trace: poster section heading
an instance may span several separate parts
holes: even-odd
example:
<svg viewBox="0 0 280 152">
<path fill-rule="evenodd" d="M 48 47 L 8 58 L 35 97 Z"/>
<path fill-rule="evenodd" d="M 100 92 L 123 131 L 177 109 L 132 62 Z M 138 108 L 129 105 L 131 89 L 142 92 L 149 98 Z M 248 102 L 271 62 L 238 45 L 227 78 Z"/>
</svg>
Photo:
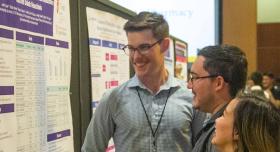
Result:
<svg viewBox="0 0 280 152">
<path fill-rule="evenodd" d="M 52 0 L 0 0 L 0 25 L 3 25 L 20 29 L 25 30 L 31 31 L 37 33 L 53 36 L 53 18 L 54 4 Z"/>
</svg>

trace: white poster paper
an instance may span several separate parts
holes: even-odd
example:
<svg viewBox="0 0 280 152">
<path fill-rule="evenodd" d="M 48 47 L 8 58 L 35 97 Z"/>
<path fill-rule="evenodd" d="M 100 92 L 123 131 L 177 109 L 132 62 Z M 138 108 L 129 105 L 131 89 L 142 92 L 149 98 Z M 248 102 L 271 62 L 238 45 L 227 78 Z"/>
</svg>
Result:
<svg viewBox="0 0 280 152">
<path fill-rule="evenodd" d="M 73 129 L 69 95 L 71 62 L 71 41 L 69 1 L 53 0 L 8 0 L 0 0 L 0 78 L 0 152 L 27 152 L 31 151 L 46 152 L 53 152 L 58 151 L 69 152 L 73 152 Z"/>
<path fill-rule="evenodd" d="M 14 61 L 15 53 L 15 43 L 13 39 L 14 38 L 13 33 L 12 31 L 1 28 L 0 29 L 0 65 L 0 152 L 16 151 L 16 147 L 13 145 L 13 141 L 16 141 L 16 131 L 17 127 L 15 109 L 15 66 L 15 59 Z"/>
<path fill-rule="evenodd" d="M 165 61 L 164 59 L 165 66 L 171 76 L 174 76 L 174 43 L 172 39 L 170 37 L 169 48 L 168 50 L 165 54 Z"/>
<path fill-rule="evenodd" d="M 126 35 L 123 29 L 123 26 L 126 20 L 118 16 L 102 11 L 90 8 L 87 8 L 87 14 L 89 37 L 90 51 L 91 69 L 92 91 L 92 99 L 93 111 L 105 91 L 118 86 L 129 79 L 129 59 L 127 55 L 121 49 L 127 42 Z"/>
<path fill-rule="evenodd" d="M 185 43 L 175 40 L 175 48 L 176 58 L 175 73 L 175 77 L 176 77 L 183 80 L 187 81 L 187 53 L 188 47 Z"/>
<path fill-rule="evenodd" d="M 87 8 L 87 16 L 89 36 L 90 52 L 91 69 L 92 101 L 92 106 L 93 114 L 104 92 L 109 89 L 114 88 L 118 86 L 129 79 L 129 58 L 121 49 L 127 42 L 126 34 L 123 29 L 123 26 L 126 20 L 120 17 L 107 12 L 102 11 L 91 8 Z M 115 152 L 114 146 L 111 140 L 106 151 L 107 152 Z"/>
</svg>

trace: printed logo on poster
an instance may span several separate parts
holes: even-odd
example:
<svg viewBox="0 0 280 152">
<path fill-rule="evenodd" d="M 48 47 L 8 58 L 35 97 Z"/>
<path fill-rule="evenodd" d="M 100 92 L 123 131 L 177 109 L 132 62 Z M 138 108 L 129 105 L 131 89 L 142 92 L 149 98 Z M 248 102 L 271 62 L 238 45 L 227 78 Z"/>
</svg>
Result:
<svg viewBox="0 0 280 152">
<path fill-rule="evenodd" d="M 53 16 L 54 6 L 53 1 L 47 0 L 0 0 L 0 25 L 3 25 L 20 29 L 43 34 L 51 36 L 53 36 Z"/>
</svg>

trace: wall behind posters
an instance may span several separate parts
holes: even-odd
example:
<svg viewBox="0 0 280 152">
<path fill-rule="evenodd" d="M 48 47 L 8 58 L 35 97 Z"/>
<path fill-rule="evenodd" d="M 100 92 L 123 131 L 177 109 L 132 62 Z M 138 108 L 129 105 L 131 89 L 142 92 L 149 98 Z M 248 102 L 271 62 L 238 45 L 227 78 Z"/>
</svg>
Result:
<svg viewBox="0 0 280 152">
<path fill-rule="evenodd" d="M 280 14 L 278 9 L 280 6 L 280 1 L 278 0 L 268 0 L 270 1 L 262 0 L 257 0 L 257 23 L 280 23 Z"/>
<path fill-rule="evenodd" d="M 73 142 L 73 131 L 71 109 L 69 92 L 70 86 L 71 64 L 71 34 L 69 1 L 61 1 L 43 0 L 39 1 L 33 0 L 26 1 L 22 0 L 0 0 L 0 66 L 0 151 L 6 152 L 27 151 L 53 152 L 60 151 L 65 151 L 69 152 L 74 151 Z"/>
<path fill-rule="evenodd" d="M 273 73 L 275 77 L 280 77 L 280 70 L 276 65 L 278 64 L 278 60 L 280 56 L 280 14 L 278 9 L 280 6 L 280 1 L 276 0 L 264 1 L 266 0 L 258 0 L 257 3 L 257 57 L 257 69 L 263 72 L 271 72 Z"/>
<path fill-rule="evenodd" d="M 173 1 L 167 0 L 140 0 L 110 0 L 113 2 L 130 9 L 136 12 L 145 11 L 157 12 L 164 15 L 170 26 L 170 34 L 188 43 L 189 47 L 188 55 L 191 60 L 189 61 L 193 61 L 197 53 L 197 50 L 203 48 L 204 46 L 217 44 L 221 42 L 219 42 L 219 12 L 219 6 L 220 0 L 171 0 Z"/>
<path fill-rule="evenodd" d="M 222 43 L 225 44 L 230 44 L 235 45 L 241 48 L 246 54 L 248 61 L 248 73 L 250 73 L 256 70 L 257 70 L 257 55 L 257 47 L 256 49 L 257 43 L 257 21 L 256 0 L 250 0 L 244 1 L 240 0 L 236 0 L 234 1 L 221 1 L 223 2 L 222 7 L 223 7 L 222 12 L 223 15 L 222 20 L 222 26 L 223 24 L 222 33 Z"/>
</svg>

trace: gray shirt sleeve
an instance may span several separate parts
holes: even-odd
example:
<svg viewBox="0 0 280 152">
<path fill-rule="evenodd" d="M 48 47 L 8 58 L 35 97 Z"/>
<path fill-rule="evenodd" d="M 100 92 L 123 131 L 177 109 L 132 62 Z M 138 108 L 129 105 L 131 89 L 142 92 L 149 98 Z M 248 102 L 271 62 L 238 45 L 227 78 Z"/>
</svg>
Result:
<svg viewBox="0 0 280 152">
<path fill-rule="evenodd" d="M 111 95 L 111 91 L 104 94 L 104 95 L 100 101 L 100 102 L 95 112 L 87 129 L 86 135 L 82 148 L 82 152 L 104 152 L 106 149 L 109 141 L 113 134 L 114 128 L 114 121 L 113 121 L 110 109 L 109 103 L 114 99 Z"/>
</svg>

